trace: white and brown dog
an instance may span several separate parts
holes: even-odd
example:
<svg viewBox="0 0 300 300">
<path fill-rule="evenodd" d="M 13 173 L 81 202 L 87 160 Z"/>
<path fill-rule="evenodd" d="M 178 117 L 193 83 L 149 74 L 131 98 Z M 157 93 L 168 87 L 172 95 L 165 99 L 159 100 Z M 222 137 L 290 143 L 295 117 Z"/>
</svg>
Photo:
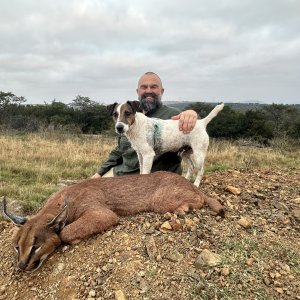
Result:
<svg viewBox="0 0 300 300">
<path fill-rule="evenodd" d="M 218 105 L 204 118 L 197 121 L 194 129 L 188 135 L 179 130 L 178 121 L 170 120 L 165 120 L 154 118 L 150 118 L 139 112 L 138 112 L 140 101 L 128 101 L 121 104 L 115 103 L 107 107 L 115 122 L 115 131 L 119 134 L 124 134 L 130 142 L 133 148 L 137 153 L 140 166 L 140 174 L 148 174 L 151 172 L 154 156 L 160 154 L 167 152 L 182 152 L 182 158 L 186 161 L 188 168 L 186 178 L 190 180 L 193 170 L 197 171 L 197 175 L 194 184 L 199 187 L 204 170 L 204 161 L 209 144 L 209 137 L 206 131 L 206 125 L 224 108 L 224 102 Z"/>
</svg>

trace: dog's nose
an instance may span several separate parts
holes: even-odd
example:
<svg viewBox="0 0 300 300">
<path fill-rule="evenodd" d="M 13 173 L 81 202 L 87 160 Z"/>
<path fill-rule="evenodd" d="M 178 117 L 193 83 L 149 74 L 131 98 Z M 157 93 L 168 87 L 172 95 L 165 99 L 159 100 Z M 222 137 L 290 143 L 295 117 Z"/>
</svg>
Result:
<svg viewBox="0 0 300 300">
<path fill-rule="evenodd" d="M 117 123 L 116 128 L 117 133 L 123 133 L 124 127 L 122 124 L 118 124 Z"/>
</svg>

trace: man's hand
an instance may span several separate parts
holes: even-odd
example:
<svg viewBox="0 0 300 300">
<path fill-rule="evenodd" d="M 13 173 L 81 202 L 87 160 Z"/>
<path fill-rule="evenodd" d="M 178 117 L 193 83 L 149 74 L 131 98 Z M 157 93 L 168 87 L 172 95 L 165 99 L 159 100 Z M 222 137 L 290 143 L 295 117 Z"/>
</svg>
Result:
<svg viewBox="0 0 300 300">
<path fill-rule="evenodd" d="M 96 173 L 92 176 L 90 177 L 93 178 L 100 178 L 102 176 L 100 174 Z"/>
<path fill-rule="evenodd" d="M 172 120 L 179 120 L 179 130 L 186 134 L 186 133 L 190 133 L 193 129 L 195 127 L 198 116 L 196 112 L 193 110 L 186 110 L 177 115 L 172 117 Z"/>
</svg>

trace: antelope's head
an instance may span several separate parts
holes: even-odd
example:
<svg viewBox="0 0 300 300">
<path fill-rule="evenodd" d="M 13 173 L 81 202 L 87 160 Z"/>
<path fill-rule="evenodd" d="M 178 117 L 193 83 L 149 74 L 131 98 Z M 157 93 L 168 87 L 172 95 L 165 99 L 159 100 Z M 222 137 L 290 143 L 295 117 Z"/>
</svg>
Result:
<svg viewBox="0 0 300 300">
<path fill-rule="evenodd" d="M 42 214 L 31 217 L 30 219 L 12 214 L 7 211 L 6 199 L 4 197 L 3 204 L 3 214 L 19 228 L 14 238 L 13 245 L 16 254 L 18 267 L 22 270 L 28 272 L 36 271 L 53 251 L 61 244 L 61 241 L 58 234 L 65 225 L 68 214 L 68 205 L 66 199 L 62 210 L 56 215 L 46 214 Z"/>
</svg>

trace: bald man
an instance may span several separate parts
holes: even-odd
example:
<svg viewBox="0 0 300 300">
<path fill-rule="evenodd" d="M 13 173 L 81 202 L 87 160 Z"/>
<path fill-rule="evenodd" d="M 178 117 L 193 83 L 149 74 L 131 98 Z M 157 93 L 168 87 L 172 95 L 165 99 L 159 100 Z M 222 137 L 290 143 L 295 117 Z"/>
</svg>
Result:
<svg viewBox="0 0 300 300">
<path fill-rule="evenodd" d="M 187 134 L 194 128 L 198 116 L 196 112 L 192 110 L 188 110 L 181 112 L 174 108 L 163 105 L 161 100 L 164 90 L 160 77 L 156 74 L 152 72 L 147 72 L 140 77 L 136 91 L 141 104 L 140 106 L 145 115 L 166 120 L 167 119 L 179 120 L 179 130 L 180 130 Z M 91 178 L 119 176 L 134 174 L 139 173 L 139 163 L 137 155 L 135 151 L 126 137 L 122 135 L 118 137 L 118 146 L 110 153 L 108 158 L 99 169 L 97 173 L 92 176 Z M 174 152 L 168 152 L 163 154 L 155 156 L 151 172 L 162 170 L 182 174 L 181 158 Z"/>
</svg>

